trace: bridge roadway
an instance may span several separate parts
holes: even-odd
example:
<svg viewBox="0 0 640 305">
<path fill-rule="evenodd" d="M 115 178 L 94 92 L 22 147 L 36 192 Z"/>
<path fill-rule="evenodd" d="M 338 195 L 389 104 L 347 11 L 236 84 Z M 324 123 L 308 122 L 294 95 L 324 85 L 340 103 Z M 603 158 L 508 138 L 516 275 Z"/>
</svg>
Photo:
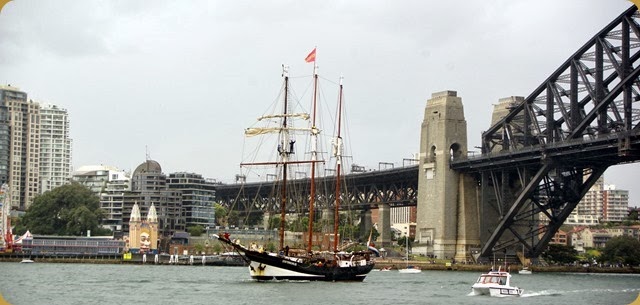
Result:
<svg viewBox="0 0 640 305">
<path fill-rule="evenodd" d="M 614 164 L 637 161 L 638 157 L 637 153 L 625 155 L 620 153 L 620 134 L 614 134 L 591 140 L 577 140 L 561 142 L 543 146 L 533 146 L 514 151 L 496 152 L 451 161 L 451 168 L 456 171 L 473 174 L 499 169 L 515 168 L 524 166 L 537 169 L 548 160 L 574 165 L 592 166 L 596 164 L 607 167 Z M 417 164 L 390 169 L 348 174 L 342 177 L 347 183 L 347 197 L 351 203 L 349 208 L 355 210 L 366 210 L 377 209 L 379 203 L 385 203 L 392 207 L 417 206 L 418 172 Z M 279 210 L 278 201 L 273 198 L 273 181 L 217 185 L 216 190 L 216 199 L 225 206 L 232 206 L 236 200 L 242 205 L 241 209 L 246 211 L 255 209 L 276 208 L 274 212 Z M 331 186 L 327 192 L 331 194 L 335 193 L 335 175 L 317 178 L 319 185 Z M 640 131 L 634 131 L 629 138 L 634 151 L 640 150 Z M 328 204 L 331 208 L 335 199 L 333 194 L 326 197 L 318 196 L 326 202 L 320 202 L 320 206 Z M 309 178 L 290 180 L 295 187 L 309 184 Z M 302 193 L 300 198 L 307 198 L 309 193 Z M 246 204 L 253 201 L 251 208 Z M 348 208 L 343 205 L 341 209 Z"/>
<path fill-rule="evenodd" d="M 640 128 L 631 132 L 606 135 L 590 140 L 577 139 L 554 143 L 547 145 L 531 146 L 511 151 L 504 151 L 475 155 L 466 159 L 452 160 L 450 168 L 460 172 L 471 173 L 528 166 L 535 169 L 539 168 L 546 162 L 554 162 L 574 166 L 591 167 L 595 165 L 608 167 L 612 165 L 638 161 L 640 146 Z M 621 148 L 623 138 L 631 147 L 625 153 Z"/>
<path fill-rule="evenodd" d="M 341 204 L 340 210 L 350 209 L 355 210 L 369 210 L 378 208 L 378 203 L 387 203 L 390 207 L 411 206 L 416 206 L 417 202 L 418 174 L 417 165 L 412 165 L 397 168 L 375 171 L 352 173 L 342 176 L 346 186 L 343 186 L 346 196 L 342 201 L 350 204 Z M 279 211 L 280 202 L 274 194 L 274 182 L 270 181 L 219 185 L 216 189 L 216 197 L 218 202 L 228 207 L 233 207 L 237 210 L 247 213 L 257 210 L 268 211 Z M 316 177 L 317 185 L 321 186 L 323 192 L 319 192 L 316 203 L 319 208 L 333 208 L 335 200 L 335 176 Z M 308 202 L 309 192 L 307 187 L 302 187 L 309 184 L 309 178 L 290 180 L 292 187 L 303 192 L 296 193 L 298 198 L 293 198 L 293 201 Z M 302 204 L 302 210 L 308 205 Z"/>
</svg>

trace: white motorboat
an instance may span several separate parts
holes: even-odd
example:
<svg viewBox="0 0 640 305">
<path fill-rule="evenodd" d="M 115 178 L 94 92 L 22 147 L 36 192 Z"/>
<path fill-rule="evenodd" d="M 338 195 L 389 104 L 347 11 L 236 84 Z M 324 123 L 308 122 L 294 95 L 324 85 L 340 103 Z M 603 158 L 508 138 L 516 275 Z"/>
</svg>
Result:
<svg viewBox="0 0 640 305">
<path fill-rule="evenodd" d="M 524 267 L 517 273 L 522 274 L 528 275 L 533 273 L 532 272 L 528 267 Z"/>
<path fill-rule="evenodd" d="M 24 259 L 19 263 L 34 263 L 34 261 L 30 259 Z"/>
<path fill-rule="evenodd" d="M 497 271 L 491 271 L 488 273 L 481 275 L 472 287 L 472 295 L 488 295 L 501 297 L 504 296 L 520 296 L 524 290 L 510 285 L 511 275 L 507 272 L 499 270 Z"/>
</svg>

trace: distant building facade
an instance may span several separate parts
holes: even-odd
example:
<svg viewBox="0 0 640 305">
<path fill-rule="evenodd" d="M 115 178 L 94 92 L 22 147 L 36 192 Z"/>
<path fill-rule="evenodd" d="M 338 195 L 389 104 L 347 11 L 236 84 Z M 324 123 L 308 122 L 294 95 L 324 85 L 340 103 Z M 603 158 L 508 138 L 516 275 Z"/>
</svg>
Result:
<svg viewBox="0 0 640 305">
<path fill-rule="evenodd" d="M 109 255 L 120 255 L 123 251 L 125 244 L 123 240 L 115 240 L 111 237 L 87 237 L 65 236 L 50 236 L 36 235 L 31 238 L 22 240 L 22 251 L 33 255 L 48 254 L 72 254 Z"/>
<path fill-rule="evenodd" d="M 205 179 L 200 175 L 193 173 L 171 173 L 168 178 L 162 171 L 160 164 L 153 160 L 147 160 L 135 169 L 131 175 L 114 167 L 108 166 L 83 166 L 73 172 L 72 180 L 86 186 L 94 193 L 100 197 L 100 206 L 108 213 L 101 226 L 113 230 L 115 237 L 126 237 L 131 233 L 130 220 L 135 205 L 142 215 L 146 215 L 152 206 L 155 206 L 159 238 L 172 236 L 177 232 L 185 232 L 188 227 L 198 225 L 212 230 L 215 226 L 215 213 L 214 206 L 216 182 Z"/>
<path fill-rule="evenodd" d="M 621 222 L 628 216 L 629 191 L 616 189 L 615 185 L 605 185 L 603 177 L 600 177 L 592 187 L 587 192 L 584 197 L 577 206 L 575 210 L 575 214 L 582 216 L 590 216 L 600 221 L 598 222 Z M 583 220 L 590 220 L 587 218 L 583 218 Z"/>
<path fill-rule="evenodd" d="M 582 226 L 592 226 L 597 225 L 600 223 L 598 218 L 596 216 L 592 215 L 581 215 L 574 211 L 569 216 L 565 221 L 564 223 L 565 225 Z"/>
<path fill-rule="evenodd" d="M 95 194 L 100 197 L 100 207 L 106 212 L 106 216 L 103 220 L 102 226 L 113 231 L 116 237 L 122 237 L 123 218 L 124 193 L 131 190 L 131 186 L 130 178 L 127 173 L 112 166 L 94 165 L 81 167 L 72 174 L 72 181 L 77 182 L 89 188 Z"/>
<path fill-rule="evenodd" d="M 123 205 L 123 232 L 130 233 L 130 226 L 129 221 L 134 204 L 138 204 L 140 213 L 147 214 L 153 204 L 157 212 L 158 230 L 160 237 L 170 237 L 176 232 L 184 232 L 186 228 L 185 217 L 182 212 L 181 191 L 171 190 L 167 187 L 167 180 L 166 176 L 162 171 L 160 164 L 153 160 L 147 160 L 135 169 L 131 178 L 131 192 L 124 192 Z"/>
<path fill-rule="evenodd" d="M 0 87 L 0 183 L 7 183 L 11 189 L 11 204 L 14 209 L 24 211 L 30 206 L 35 196 L 69 182 L 71 165 L 71 146 L 72 142 L 69 136 L 69 122 L 67 110 L 54 105 L 42 105 L 27 98 L 27 93 L 9 85 Z"/>
<path fill-rule="evenodd" d="M 0 86 L 0 149 L 0 180 L 9 184 L 11 191 L 11 205 L 19 210 L 26 210 L 30 205 L 39 191 L 40 131 L 40 109 L 39 104 L 27 100 L 27 94 L 15 87 L 7 86 Z"/>
<path fill-rule="evenodd" d="M 215 196 L 215 182 L 204 179 L 201 175 L 192 173 L 178 172 L 180 173 L 171 173 L 167 179 L 167 183 L 168 189 L 173 190 L 180 191 L 182 204 L 183 214 L 185 218 L 185 224 L 186 228 L 199 225 L 205 228 L 211 228 L 215 227 L 215 214 L 214 210 Z"/>
<path fill-rule="evenodd" d="M 69 136 L 69 122 L 67 110 L 54 105 L 42 105 L 40 109 L 40 161 L 39 168 L 40 188 L 39 192 L 42 193 L 49 191 L 57 187 L 68 183 L 70 178 L 72 145 L 72 141 Z"/>
<path fill-rule="evenodd" d="M 616 189 L 616 185 L 605 185 L 603 192 L 603 221 L 610 222 L 620 222 L 627 218 L 628 214 L 629 194 L 629 190 L 624 190 Z"/>
<path fill-rule="evenodd" d="M 139 253 L 144 254 L 149 253 L 154 254 L 158 254 L 158 221 L 155 207 L 152 203 L 146 218 L 143 221 L 138 204 L 134 204 L 129 221 L 130 230 L 129 231 L 129 251 L 132 253 Z"/>
<path fill-rule="evenodd" d="M 569 243 L 567 232 L 566 232 L 562 230 L 558 230 L 554 235 L 552 239 L 550 240 L 549 244 L 568 245 Z"/>
</svg>

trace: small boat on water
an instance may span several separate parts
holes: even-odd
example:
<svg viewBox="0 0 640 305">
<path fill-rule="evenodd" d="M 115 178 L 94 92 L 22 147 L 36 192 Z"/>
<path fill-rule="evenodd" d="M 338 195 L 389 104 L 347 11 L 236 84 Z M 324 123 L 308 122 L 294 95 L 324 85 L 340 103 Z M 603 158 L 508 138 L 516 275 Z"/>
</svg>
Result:
<svg viewBox="0 0 640 305">
<path fill-rule="evenodd" d="M 418 267 L 414 266 L 407 266 L 407 267 L 403 269 L 398 269 L 399 273 L 407 274 L 412 273 L 421 273 L 422 270 Z"/>
<path fill-rule="evenodd" d="M 30 259 L 24 259 L 19 263 L 34 263 L 34 261 Z"/>
<path fill-rule="evenodd" d="M 509 272 L 501 271 L 499 267 L 498 271 L 491 271 L 488 273 L 482 274 L 472 286 L 472 295 L 487 295 L 500 297 L 509 296 L 520 296 L 524 290 L 510 285 L 511 276 Z"/>
<path fill-rule="evenodd" d="M 390 266 L 386 266 L 382 268 L 381 267 L 380 271 L 391 271 L 392 267 Z"/>
<path fill-rule="evenodd" d="M 405 243 L 406 243 L 405 247 L 406 255 L 405 259 L 406 263 L 406 267 L 403 269 L 398 269 L 399 273 L 408 274 L 421 273 L 422 270 L 418 267 L 409 265 L 409 237 L 405 235 Z"/>
<path fill-rule="evenodd" d="M 527 275 L 532 274 L 532 272 L 528 267 L 524 267 L 517 273 Z"/>
</svg>

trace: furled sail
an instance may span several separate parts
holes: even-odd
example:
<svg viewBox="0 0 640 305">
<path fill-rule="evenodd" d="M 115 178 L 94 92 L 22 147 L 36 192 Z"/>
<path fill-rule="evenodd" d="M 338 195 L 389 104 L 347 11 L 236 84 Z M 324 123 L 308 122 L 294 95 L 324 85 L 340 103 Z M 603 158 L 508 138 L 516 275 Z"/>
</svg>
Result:
<svg viewBox="0 0 640 305">
<path fill-rule="evenodd" d="M 245 128 L 245 135 L 248 137 L 265 134 L 272 133 L 278 133 L 284 130 L 286 130 L 290 132 L 297 131 L 309 132 L 312 134 L 319 134 L 320 130 L 317 128 L 295 128 L 289 127 L 285 128 L 281 127 L 263 127 L 259 128 Z"/>
<path fill-rule="evenodd" d="M 283 127 L 255 127 L 245 129 L 245 135 L 249 137 L 259 135 L 271 133 L 278 133 L 282 131 L 294 132 L 295 131 L 310 132 L 313 134 L 318 134 L 319 130 L 316 128 L 305 128 Z M 257 120 L 260 121 L 267 119 L 280 118 L 298 118 L 304 120 L 309 120 L 310 116 L 308 113 L 286 113 L 282 114 L 272 114 L 259 117 Z"/>
<path fill-rule="evenodd" d="M 264 119 L 279 118 L 286 118 L 284 117 L 290 118 L 288 117 L 299 118 L 305 120 L 309 120 L 310 116 L 308 113 L 289 113 L 285 114 L 274 114 L 262 116 L 258 118 L 258 122 Z"/>
</svg>

